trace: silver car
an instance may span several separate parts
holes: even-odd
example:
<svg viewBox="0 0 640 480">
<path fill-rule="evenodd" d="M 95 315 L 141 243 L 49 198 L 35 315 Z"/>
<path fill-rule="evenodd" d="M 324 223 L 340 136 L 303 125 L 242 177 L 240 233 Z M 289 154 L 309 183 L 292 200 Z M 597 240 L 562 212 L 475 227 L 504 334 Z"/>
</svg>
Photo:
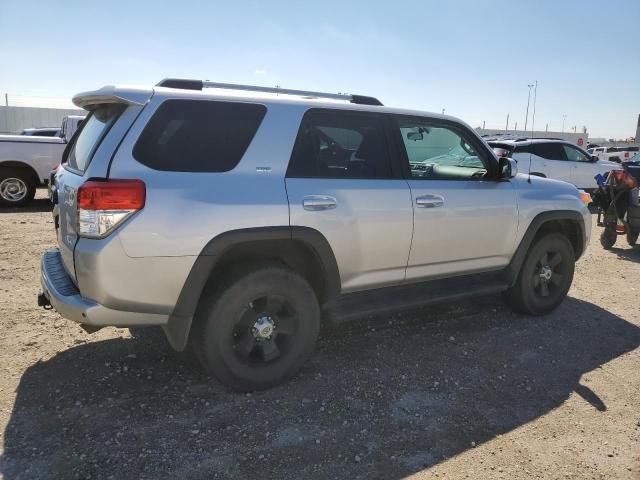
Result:
<svg viewBox="0 0 640 480">
<path fill-rule="evenodd" d="M 322 320 L 337 321 L 441 301 L 503 292 L 518 310 L 538 316 L 549 312 L 563 300 L 572 282 L 574 264 L 589 243 L 590 215 L 576 188 L 568 183 L 518 174 L 513 159 L 497 159 L 489 146 L 466 124 L 449 116 L 384 107 L 376 98 L 173 79 L 168 79 L 147 90 L 111 86 L 77 95 L 73 103 L 91 113 L 67 150 L 55 179 L 54 212 L 59 246 L 42 257 L 42 288 L 38 302 L 91 331 L 106 326 L 162 325 L 170 344 L 179 351 L 192 346 L 206 369 L 227 386 L 243 391 L 267 388 L 295 374 L 312 352 Z"/>
</svg>

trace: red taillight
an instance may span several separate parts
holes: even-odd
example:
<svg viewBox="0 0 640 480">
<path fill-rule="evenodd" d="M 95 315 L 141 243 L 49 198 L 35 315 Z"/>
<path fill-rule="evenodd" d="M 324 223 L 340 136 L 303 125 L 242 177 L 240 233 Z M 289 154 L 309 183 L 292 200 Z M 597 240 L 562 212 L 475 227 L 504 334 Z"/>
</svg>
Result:
<svg viewBox="0 0 640 480">
<path fill-rule="evenodd" d="M 144 208 L 146 192 L 144 182 L 140 180 L 133 180 L 115 179 L 104 181 L 86 181 L 78 190 L 77 205 L 79 209 L 92 210 L 138 210 Z"/>
</svg>

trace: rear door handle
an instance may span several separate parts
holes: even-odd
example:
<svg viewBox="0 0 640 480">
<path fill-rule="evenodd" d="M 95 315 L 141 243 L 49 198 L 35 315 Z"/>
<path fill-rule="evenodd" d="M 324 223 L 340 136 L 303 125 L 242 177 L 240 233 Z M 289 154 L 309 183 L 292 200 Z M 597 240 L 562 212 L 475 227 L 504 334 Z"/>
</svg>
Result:
<svg viewBox="0 0 640 480">
<path fill-rule="evenodd" d="M 303 209 L 310 211 L 316 211 L 333 209 L 337 207 L 337 201 L 334 197 L 325 195 L 308 195 L 303 198 Z"/>
<path fill-rule="evenodd" d="M 438 195 L 429 194 L 416 197 L 416 206 L 423 208 L 431 208 L 440 207 L 444 205 L 444 197 Z"/>
</svg>

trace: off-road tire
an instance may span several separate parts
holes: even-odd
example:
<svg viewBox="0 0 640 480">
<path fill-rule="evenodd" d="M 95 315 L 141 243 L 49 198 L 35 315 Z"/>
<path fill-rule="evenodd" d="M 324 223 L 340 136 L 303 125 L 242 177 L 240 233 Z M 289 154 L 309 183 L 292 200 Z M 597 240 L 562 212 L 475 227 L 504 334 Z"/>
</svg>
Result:
<svg viewBox="0 0 640 480">
<path fill-rule="evenodd" d="M 225 385 L 235 390 L 245 392 L 269 388 L 290 378 L 297 372 L 313 352 L 319 332 L 321 315 L 316 295 L 304 278 L 287 268 L 279 265 L 264 265 L 243 268 L 212 283 L 206 288 L 196 314 L 195 323 L 190 336 L 190 342 L 205 370 Z M 260 338 L 256 326 L 264 318 L 275 326 L 270 339 Z"/>
<path fill-rule="evenodd" d="M 612 248 L 615 244 L 617 239 L 617 233 L 614 226 L 613 228 L 609 227 L 605 227 L 600 236 L 600 242 L 603 248 L 608 250 Z"/>
<path fill-rule="evenodd" d="M 506 292 L 506 299 L 518 312 L 534 315 L 544 315 L 555 309 L 564 299 L 571 285 L 575 268 L 575 254 L 572 245 L 566 236 L 554 232 L 536 239 L 529 249 L 518 275 L 515 285 Z M 542 280 L 543 270 L 546 266 L 552 270 L 549 280 Z"/>
<path fill-rule="evenodd" d="M 627 231 L 626 236 L 627 241 L 630 246 L 635 246 L 637 242 L 640 232 L 636 231 L 631 231 L 628 227 Z"/>
</svg>

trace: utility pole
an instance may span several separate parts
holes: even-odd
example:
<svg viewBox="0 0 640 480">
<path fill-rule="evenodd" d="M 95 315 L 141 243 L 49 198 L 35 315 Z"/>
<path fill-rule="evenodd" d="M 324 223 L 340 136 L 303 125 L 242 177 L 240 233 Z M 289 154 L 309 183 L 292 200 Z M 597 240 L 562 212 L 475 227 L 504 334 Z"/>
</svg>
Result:
<svg viewBox="0 0 640 480">
<path fill-rule="evenodd" d="M 517 132 L 517 122 L 516 120 L 514 128 L 514 132 Z"/>
<path fill-rule="evenodd" d="M 565 120 L 567 116 L 568 115 L 564 114 L 561 116 L 563 117 L 562 128 L 562 133 L 564 133 L 565 121 Z"/>
<path fill-rule="evenodd" d="M 509 128 L 509 114 L 507 114 L 506 121 L 506 125 L 505 132 L 508 132 Z M 640 115 L 639 117 L 639 126 L 640 124 Z"/>
<path fill-rule="evenodd" d="M 5 106 L 9 106 L 8 101 L 8 93 L 5 93 Z"/>
<path fill-rule="evenodd" d="M 445 108 L 442 108 L 442 113 L 441 111 L 442 115 L 444 115 L 445 112 Z"/>
<path fill-rule="evenodd" d="M 535 116 L 536 112 L 537 94 L 537 89 L 538 83 L 536 79 L 535 83 L 534 96 L 533 108 L 532 121 L 532 129 L 531 134 L 533 138 L 535 134 Z"/>
<path fill-rule="evenodd" d="M 527 85 L 529 90 L 528 95 L 527 105 L 526 109 L 525 124 L 524 130 L 526 133 L 528 121 L 528 115 L 530 100 L 531 94 L 531 90 L 534 86 L 533 84 L 529 84 Z"/>
<path fill-rule="evenodd" d="M 483 126 L 482 128 L 484 131 L 485 127 L 485 122 L 483 119 Z"/>
<path fill-rule="evenodd" d="M 547 123 L 545 128 L 545 132 L 548 132 L 548 123 Z"/>
</svg>

